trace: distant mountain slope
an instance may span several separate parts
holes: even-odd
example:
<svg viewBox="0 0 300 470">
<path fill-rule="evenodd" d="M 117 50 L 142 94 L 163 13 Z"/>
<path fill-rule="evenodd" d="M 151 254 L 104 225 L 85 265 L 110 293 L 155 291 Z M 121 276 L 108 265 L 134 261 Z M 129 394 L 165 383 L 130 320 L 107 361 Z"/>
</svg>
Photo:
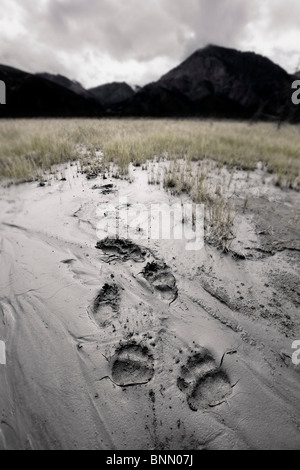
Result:
<svg viewBox="0 0 300 470">
<path fill-rule="evenodd" d="M 7 86 L 7 105 L 0 105 L 0 116 L 42 116 L 91 117 L 95 116 L 182 117 L 212 117 L 246 119 L 264 119 L 282 121 L 300 122 L 300 107 L 291 102 L 292 91 L 291 87 L 294 80 L 299 78 L 298 74 L 291 75 L 267 58 L 251 52 L 243 52 L 218 46 L 210 45 L 195 52 L 183 62 L 156 81 L 141 88 L 137 87 L 133 90 L 128 84 L 116 82 L 103 85 L 86 90 L 78 83 L 63 76 L 44 73 L 34 75 L 0 64 L 0 80 L 4 80 Z"/>
<path fill-rule="evenodd" d="M 62 75 L 58 74 L 52 74 L 44 72 L 45 73 L 37 73 L 36 76 L 49 80 L 74 92 L 88 99 L 92 98 L 91 97 L 88 91 L 78 82 L 70 79 Z"/>
<path fill-rule="evenodd" d="M 91 88 L 88 91 L 102 106 L 106 108 L 124 101 L 134 96 L 135 92 L 127 83 L 123 82 L 114 82 L 112 83 L 106 84 Z"/>
<path fill-rule="evenodd" d="M 169 90 L 158 83 L 151 83 L 142 88 L 131 98 L 117 105 L 112 107 L 111 112 L 113 115 L 124 116 L 133 116 L 142 117 L 146 116 L 153 117 L 178 117 L 184 115 L 188 115 L 190 112 L 190 102 L 182 93 L 175 91 Z"/>
<path fill-rule="evenodd" d="M 99 116 L 103 115 L 103 109 L 91 100 L 67 88 L 40 76 L 21 71 L 17 69 L 0 64 L 0 80 L 4 81 L 6 85 L 6 105 L 0 106 L 0 116 L 5 117 L 78 117 Z"/>
<path fill-rule="evenodd" d="M 268 59 L 251 52 L 242 52 L 217 46 L 208 46 L 203 49 L 198 50 L 181 64 L 166 74 L 154 84 L 149 85 L 138 92 L 135 97 L 125 102 L 115 111 L 119 114 L 132 115 L 147 115 L 148 108 L 142 104 L 151 100 L 151 95 L 155 87 L 157 107 L 154 111 L 155 104 L 151 103 L 152 115 L 169 115 L 169 105 L 166 110 L 163 95 L 174 93 L 181 105 L 175 109 L 172 105 L 174 115 L 191 116 L 201 116 L 232 117 L 270 119 L 294 118 L 297 113 L 291 107 L 291 89 L 292 77 L 280 67 Z M 181 106 L 184 100 L 185 105 Z"/>
</svg>

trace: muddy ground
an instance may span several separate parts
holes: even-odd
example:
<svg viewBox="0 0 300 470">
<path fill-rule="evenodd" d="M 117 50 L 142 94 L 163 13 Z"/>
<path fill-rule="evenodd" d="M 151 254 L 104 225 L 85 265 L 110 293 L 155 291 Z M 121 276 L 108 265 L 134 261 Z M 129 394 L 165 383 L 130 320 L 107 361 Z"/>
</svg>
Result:
<svg viewBox="0 0 300 470">
<path fill-rule="evenodd" d="M 138 234 L 131 240 L 96 235 L 103 203 L 118 209 L 122 204 L 128 207 L 138 202 L 149 208 L 152 203 L 181 203 L 183 198 L 147 184 L 147 173 L 140 168 L 131 169 L 132 183 L 101 176 L 89 180 L 72 166 L 65 173 L 66 181 L 58 181 L 50 177 L 44 187 L 33 183 L 1 188 L 0 224 L 0 339 L 6 343 L 7 364 L 0 366 L 0 449 L 300 449 L 300 367 L 292 363 L 292 342 L 300 339 L 299 238 L 300 195 L 297 191 L 279 189 L 260 169 L 250 174 L 237 170 L 228 195 L 236 210 L 235 227 L 236 236 L 227 255 L 207 243 L 198 251 L 186 250 L 185 240 L 151 239 Z"/>
</svg>

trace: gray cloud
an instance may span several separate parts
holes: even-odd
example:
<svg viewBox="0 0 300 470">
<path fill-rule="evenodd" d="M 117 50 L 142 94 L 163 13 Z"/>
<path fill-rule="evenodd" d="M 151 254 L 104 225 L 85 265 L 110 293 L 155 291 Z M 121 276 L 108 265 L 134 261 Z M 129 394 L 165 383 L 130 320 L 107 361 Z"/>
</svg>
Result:
<svg viewBox="0 0 300 470">
<path fill-rule="evenodd" d="M 125 79 L 132 82 L 143 83 L 157 78 L 197 49 L 209 43 L 213 43 L 231 47 L 246 49 L 248 44 L 258 52 L 273 55 L 273 61 L 277 56 L 284 62 L 283 52 L 286 43 L 281 47 L 279 43 L 273 44 L 275 35 L 285 37 L 288 28 L 297 29 L 300 7 L 290 0 L 286 0 L 283 5 L 279 0 L 266 0 L 262 3 L 257 0 L 90 0 L 40 0 L 36 2 L 32 0 L 2 0 L 4 14 L 0 20 L 0 62 L 10 64 L 33 72 L 45 70 L 55 73 L 61 73 L 80 80 L 88 87 L 107 81 Z M 264 43 L 263 38 L 269 41 L 269 47 Z M 292 9 L 285 8 L 289 2 Z M 290 48 L 295 52 L 295 46 Z"/>
<path fill-rule="evenodd" d="M 42 41 L 49 41 L 57 46 L 61 45 L 68 50 L 74 50 L 88 44 L 118 60 L 134 59 L 140 61 L 147 61 L 159 56 L 177 57 L 190 52 L 210 42 L 221 43 L 225 45 L 236 45 L 245 24 L 254 11 L 247 2 L 236 0 L 163 0 L 150 0 L 142 2 L 138 0 L 91 0 L 87 3 L 81 0 L 50 0 L 45 12 L 40 12 L 36 18 L 34 32 Z M 30 10 L 29 21 L 34 13 Z"/>
</svg>

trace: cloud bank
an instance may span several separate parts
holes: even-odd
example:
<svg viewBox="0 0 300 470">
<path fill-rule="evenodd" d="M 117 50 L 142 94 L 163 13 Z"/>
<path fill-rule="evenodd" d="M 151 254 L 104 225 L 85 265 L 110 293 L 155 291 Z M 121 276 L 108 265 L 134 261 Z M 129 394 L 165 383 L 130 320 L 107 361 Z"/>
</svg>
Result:
<svg viewBox="0 0 300 470">
<path fill-rule="evenodd" d="M 21 0 L 2 0 L 0 20 L 0 62 L 33 72 L 47 71 L 66 75 L 81 82 L 88 87 L 111 81 L 124 81 L 141 84 L 157 79 L 171 68 L 175 66 L 197 49 L 211 43 L 246 50 L 253 50 L 269 57 L 290 71 L 294 71 L 300 59 L 300 54 L 297 49 L 299 43 L 298 20 L 300 16 L 300 5 L 292 0 L 266 0 L 262 2 L 255 0 L 149 0 L 91 0 L 87 2 L 82 0 Z"/>
</svg>

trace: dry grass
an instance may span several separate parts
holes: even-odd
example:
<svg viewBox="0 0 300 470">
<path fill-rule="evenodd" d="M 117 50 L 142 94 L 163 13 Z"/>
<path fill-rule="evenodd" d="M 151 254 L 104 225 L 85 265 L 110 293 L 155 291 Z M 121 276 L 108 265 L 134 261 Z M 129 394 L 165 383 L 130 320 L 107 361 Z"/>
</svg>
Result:
<svg viewBox="0 0 300 470">
<path fill-rule="evenodd" d="M 29 180 L 41 176 L 44 170 L 49 169 L 53 164 L 66 162 L 77 158 L 73 142 L 68 140 L 58 122 L 45 121 L 41 120 L 37 121 L 28 121 L 24 120 L 10 121 L 0 121 L 0 178 L 7 178 L 16 182 L 24 180 Z"/>
<path fill-rule="evenodd" d="M 125 170 L 130 162 L 144 163 L 149 159 L 165 157 L 172 159 L 186 157 L 192 160 L 213 159 L 222 164 L 252 170 L 260 160 L 266 166 L 267 170 L 275 174 L 287 184 L 299 183 L 300 150 L 299 135 L 299 126 L 285 125 L 278 130 L 274 124 L 264 123 L 251 124 L 225 121 L 173 120 L 90 120 L 76 119 L 74 120 L 0 120 L 0 176 L 13 178 L 18 175 L 26 177 L 37 168 L 48 168 L 51 164 L 78 158 L 79 154 L 76 150 L 76 145 L 80 144 L 86 147 L 89 151 L 102 150 L 106 161 L 112 161 Z"/>
<path fill-rule="evenodd" d="M 205 238 L 207 242 L 216 246 L 224 251 L 229 251 L 231 242 L 234 238 L 233 229 L 235 214 L 228 197 L 228 188 L 223 185 L 216 182 L 216 165 L 209 160 L 205 160 L 197 162 L 192 162 L 188 159 L 180 159 L 169 162 L 161 163 L 148 163 L 148 183 L 160 185 L 175 195 L 188 194 L 195 203 L 204 204 L 205 226 Z"/>
<path fill-rule="evenodd" d="M 282 187 L 299 187 L 300 161 L 300 149 L 299 126 L 284 125 L 279 129 L 272 123 L 260 123 L 250 124 L 241 122 L 186 120 L 92 120 L 77 119 L 71 120 L 34 120 L 0 120 L 0 177 L 16 180 L 34 178 L 37 172 L 48 168 L 53 164 L 83 158 L 77 146 L 84 146 L 90 153 L 86 163 L 93 163 L 95 151 L 102 150 L 104 154 L 104 163 L 111 161 L 119 166 L 122 174 L 127 174 L 129 162 L 143 163 L 154 158 L 178 159 L 184 157 L 192 161 L 212 159 L 220 164 L 252 171 L 260 160 L 268 171 L 274 174 L 274 181 Z"/>
</svg>

